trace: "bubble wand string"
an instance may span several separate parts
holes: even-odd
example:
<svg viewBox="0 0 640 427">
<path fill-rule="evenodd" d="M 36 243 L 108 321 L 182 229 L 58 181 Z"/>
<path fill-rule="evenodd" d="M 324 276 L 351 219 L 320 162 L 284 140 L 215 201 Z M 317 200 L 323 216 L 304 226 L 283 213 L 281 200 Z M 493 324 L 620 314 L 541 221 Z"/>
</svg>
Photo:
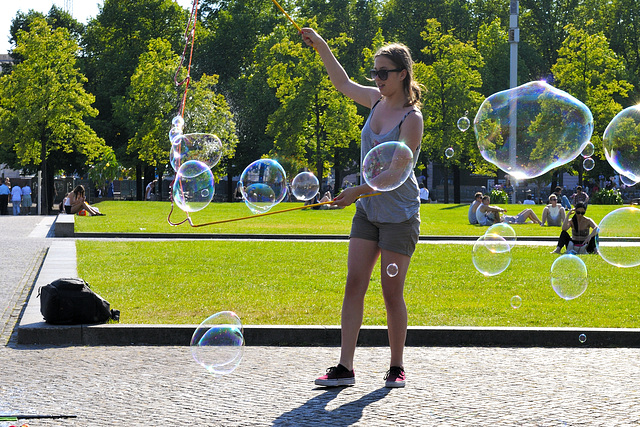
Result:
<svg viewBox="0 0 640 427">
<path fill-rule="evenodd" d="M 172 223 L 170 219 L 171 213 L 173 210 L 173 205 L 172 203 L 171 211 L 167 219 L 170 225 L 177 226 L 187 222 L 193 227 L 200 227 L 219 224 L 244 220 L 266 216 L 303 209 L 316 207 L 334 203 L 331 199 L 330 201 L 322 202 L 285 209 L 276 211 L 242 217 L 216 221 L 200 224 L 194 224 L 189 216 L 184 220 L 178 223 Z M 357 199 L 380 195 L 382 193 L 377 193 L 367 194 L 359 196 Z"/>
</svg>

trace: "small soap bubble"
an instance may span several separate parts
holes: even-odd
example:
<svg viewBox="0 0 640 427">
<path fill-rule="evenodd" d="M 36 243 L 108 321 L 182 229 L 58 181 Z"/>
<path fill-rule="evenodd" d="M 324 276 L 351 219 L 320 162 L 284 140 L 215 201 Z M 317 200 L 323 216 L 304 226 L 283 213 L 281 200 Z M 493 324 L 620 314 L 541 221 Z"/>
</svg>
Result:
<svg viewBox="0 0 640 427">
<path fill-rule="evenodd" d="M 180 209 L 186 212 L 195 212 L 203 209 L 210 203 L 214 193 L 214 178 L 212 173 L 208 166 L 198 161 L 192 160 L 184 163 L 177 172 L 172 189 L 172 196 L 175 203 Z"/>
<path fill-rule="evenodd" d="M 604 132 L 603 141 L 603 146 L 606 159 L 615 170 L 617 172 L 635 182 L 640 182 L 640 150 L 638 150 L 640 130 L 640 105 L 636 105 L 627 108 L 616 115 L 608 125 Z"/>
<path fill-rule="evenodd" d="M 464 132 L 469 129 L 470 125 L 470 121 L 468 117 L 467 118 L 468 112 L 469 111 L 465 111 L 465 115 L 457 120 L 457 126 L 460 131 Z"/>
<path fill-rule="evenodd" d="M 445 150 L 445 157 L 448 159 L 454 156 L 455 153 L 453 148 L 451 147 L 450 147 Z"/>
<path fill-rule="evenodd" d="M 584 334 L 580 334 L 579 337 L 579 342 L 581 343 L 585 343 L 587 339 L 586 335 Z"/>
<path fill-rule="evenodd" d="M 474 120 L 474 130 L 479 150 L 485 159 L 511 175 L 514 179 L 521 180 L 534 178 L 575 159 L 582 151 L 584 144 L 590 140 L 593 130 L 593 117 L 588 107 L 576 98 L 542 81 L 536 81 L 511 89 L 493 94 L 485 100 L 479 109 Z"/>
<path fill-rule="evenodd" d="M 241 175 L 240 180 L 238 185 L 246 205 L 255 214 L 264 213 L 268 211 L 283 200 L 287 193 L 287 187 L 286 174 L 283 168 L 276 160 L 268 159 L 260 159 L 247 166 Z"/>
<path fill-rule="evenodd" d="M 200 324 L 193 334 L 190 345 L 193 358 L 210 373 L 218 375 L 225 375 L 234 371 L 241 362 L 245 344 L 241 322 L 237 315 L 230 311 L 223 311 L 210 316 Z"/>
<path fill-rule="evenodd" d="M 310 172 L 301 172 L 291 181 L 291 189 L 292 193 L 297 200 L 307 201 L 313 199 L 318 194 L 319 188 L 319 182 L 316 176 Z"/>
<path fill-rule="evenodd" d="M 517 238 L 515 230 L 509 224 L 505 223 L 496 223 L 488 228 L 484 235 L 494 234 L 499 236 L 505 239 L 511 248 L 515 245 Z"/>
<path fill-rule="evenodd" d="M 373 189 L 377 191 L 390 191 L 396 189 L 404 183 L 411 173 L 414 165 L 413 160 L 413 154 L 408 146 L 402 142 L 394 141 L 388 141 L 380 144 L 372 148 L 366 155 L 363 161 L 363 176 L 366 183 Z"/>
<path fill-rule="evenodd" d="M 517 309 L 521 307 L 522 301 L 521 297 L 517 295 L 516 295 L 512 297 L 510 303 L 512 308 Z"/>
<path fill-rule="evenodd" d="M 583 166 L 584 170 L 588 171 L 592 170 L 595 166 L 595 162 L 592 158 L 588 157 L 583 160 Z"/>
<path fill-rule="evenodd" d="M 182 135 L 182 128 L 172 127 L 169 132 L 169 138 L 172 145 L 176 143 L 176 139 L 181 135 Z"/>
<path fill-rule="evenodd" d="M 630 187 L 634 186 L 637 183 L 624 175 L 620 175 L 620 180 L 625 186 Z"/>
<path fill-rule="evenodd" d="M 600 222 L 598 226 L 598 241 L 597 239 L 598 252 L 603 259 L 608 263 L 614 266 L 627 268 L 640 265 L 640 246 L 635 245 L 631 241 L 638 236 L 638 231 L 640 228 L 640 209 L 633 207 L 623 207 L 615 210 L 606 215 Z"/>
<path fill-rule="evenodd" d="M 194 133 L 190 134 L 178 135 L 173 142 L 170 157 L 170 161 L 172 166 L 176 171 L 180 168 L 181 164 L 191 160 L 196 160 L 206 164 L 209 168 L 213 168 L 219 161 L 222 155 L 223 146 L 221 140 L 214 134 Z"/>
<path fill-rule="evenodd" d="M 509 243 L 503 237 L 493 234 L 488 234 L 480 237 L 473 246 L 473 251 L 472 260 L 475 267 L 479 272 L 486 276 L 493 276 L 502 273 L 510 264 L 512 257 Z"/>
<path fill-rule="evenodd" d="M 398 273 L 399 270 L 397 264 L 393 263 L 391 263 L 387 266 L 386 271 L 388 276 L 391 277 L 395 277 Z"/>
<path fill-rule="evenodd" d="M 581 154 L 583 158 L 591 157 L 593 156 L 595 148 L 593 143 L 592 142 L 588 142 L 583 149 Z"/>
<path fill-rule="evenodd" d="M 181 130 L 183 129 L 184 125 L 184 120 L 182 116 L 178 115 L 172 118 L 172 126 Z"/>
<path fill-rule="evenodd" d="M 585 264 L 578 256 L 571 254 L 564 254 L 556 259 L 552 265 L 551 270 L 551 283 L 553 288 L 557 295 L 566 300 L 576 299 L 586 291 L 588 283 L 587 269 Z"/>
</svg>

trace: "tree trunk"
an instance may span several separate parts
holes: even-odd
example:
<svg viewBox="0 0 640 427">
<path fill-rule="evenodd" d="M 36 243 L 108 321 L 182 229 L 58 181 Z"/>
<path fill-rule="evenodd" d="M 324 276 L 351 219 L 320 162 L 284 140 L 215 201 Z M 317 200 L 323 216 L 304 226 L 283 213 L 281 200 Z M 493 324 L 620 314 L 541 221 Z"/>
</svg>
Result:
<svg viewBox="0 0 640 427">
<path fill-rule="evenodd" d="M 145 193 L 144 195 L 145 188 L 143 186 L 143 181 L 142 166 L 139 162 L 136 165 L 136 200 L 140 201 L 144 200 Z"/>
<path fill-rule="evenodd" d="M 229 162 L 229 164 L 227 168 L 227 202 L 231 202 L 234 201 L 235 189 L 233 185 L 233 175 L 232 171 L 231 162 Z"/>
<path fill-rule="evenodd" d="M 444 171 L 444 203 L 447 204 L 449 203 L 449 186 L 448 184 L 450 171 L 448 166 L 446 165 L 445 164 Z"/>
<path fill-rule="evenodd" d="M 453 167 L 453 173 L 454 195 L 454 203 L 459 204 L 461 203 L 461 198 L 460 171 L 459 166 L 455 165 Z"/>
<path fill-rule="evenodd" d="M 42 193 L 42 207 L 43 205 L 42 214 L 45 215 L 49 215 L 49 209 L 52 203 L 50 194 L 51 194 L 49 186 L 53 189 L 53 181 L 49 179 L 47 164 L 47 148 L 46 139 L 43 130 L 41 138 L 41 151 L 40 156 L 41 164 L 41 168 L 43 180 L 42 187 L 44 190 Z"/>
</svg>

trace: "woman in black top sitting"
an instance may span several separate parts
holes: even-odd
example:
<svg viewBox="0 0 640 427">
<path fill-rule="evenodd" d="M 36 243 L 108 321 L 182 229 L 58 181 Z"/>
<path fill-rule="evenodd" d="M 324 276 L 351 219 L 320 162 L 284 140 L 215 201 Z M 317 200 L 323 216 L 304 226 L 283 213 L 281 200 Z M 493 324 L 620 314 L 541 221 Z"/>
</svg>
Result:
<svg viewBox="0 0 640 427">
<path fill-rule="evenodd" d="M 558 241 L 556 249 L 552 253 L 560 254 L 562 247 L 567 247 L 567 251 L 572 250 L 579 252 L 579 248 L 585 247 L 587 253 L 597 253 L 596 244 L 598 226 L 592 219 L 585 216 L 586 210 L 586 204 L 579 202 L 573 207 L 565 217 L 562 226 L 562 231 Z M 567 232 L 571 229 L 571 237 Z"/>
</svg>

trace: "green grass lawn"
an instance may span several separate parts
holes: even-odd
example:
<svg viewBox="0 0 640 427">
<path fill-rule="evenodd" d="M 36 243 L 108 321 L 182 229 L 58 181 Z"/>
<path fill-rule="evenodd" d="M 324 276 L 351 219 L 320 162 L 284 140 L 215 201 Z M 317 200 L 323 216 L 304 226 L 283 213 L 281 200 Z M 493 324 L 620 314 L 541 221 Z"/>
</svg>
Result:
<svg viewBox="0 0 640 427">
<path fill-rule="evenodd" d="M 341 210 L 299 210 L 261 217 L 253 215 L 250 219 L 203 227 L 192 227 L 185 223 L 179 226 L 172 226 L 166 221 L 170 211 L 170 202 L 139 202 L 110 201 L 97 204 L 101 211 L 108 215 L 101 217 L 84 217 L 76 216 L 75 232 L 170 233 L 212 233 L 253 234 L 257 233 L 270 234 L 348 234 L 355 209 L 353 205 Z M 421 235 L 450 235 L 481 236 L 486 231 L 486 227 L 470 225 L 467 220 L 468 204 L 421 204 Z M 250 212 L 244 203 L 213 203 L 201 211 L 191 214 L 194 224 L 200 224 L 214 221 L 251 216 Z M 543 236 L 558 237 L 559 227 L 540 227 L 533 224 L 513 225 L 518 236 Z M 621 206 L 593 205 L 588 208 L 587 215 L 598 222 L 608 213 Z M 524 209 L 524 205 L 500 205 L 514 215 Z M 170 217 L 175 224 L 186 218 L 184 213 L 176 209 Z M 281 203 L 271 211 L 281 210 L 302 205 L 300 203 Z M 533 209 L 540 218 L 542 215 L 543 205 L 534 205 Z"/>
<path fill-rule="evenodd" d="M 170 324 L 197 324 L 212 314 L 225 310 L 235 311 L 245 324 L 338 324 L 346 272 L 347 242 L 223 241 L 88 241 L 78 240 L 78 273 L 115 308 L 122 311 L 121 323 Z M 512 262 L 508 269 L 497 276 L 485 277 L 473 267 L 471 245 L 443 245 L 419 244 L 405 284 L 410 325 L 577 327 L 640 327 L 638 268 L 622 269 L 613 267 L 596 255 L 582 256 L 589 273 L 589 285 L 586 292 L 577 299 L 566 301 L 557 296 L 550 285 L 549 272 L 556 255 L 549 254 L 550 247 L 516 246 L 512 251 Z M 378 268 L 372 279 L 365 304 L 364 325 L 386 325 L 384 305 L 380 288 L 380 274 Z M 348 211 L 296 212 L 310 230 L 317 233 L 320 227 L 332 228 L 330 218 L 346 227 Z M 105 218 L 79 218 L 80 228 L 97 228 L 103 219 L 119 222 L 116 217 L 132 214 L 122 203 L 104 204 Z M 433 205 L 423 207 L 423 215 L 435 217 L 467 216 L 464 207 Z M 471 226 L 462 234 L 463 224 L 457 220 L 455 224 L 448 226 L 463 235 L 479 230 Z M 158 209 L 156 215 L 166 214 L 167 203 L 148 203 L 149 209 Z M 521 307 L 513 310 L 509 301 L 515 294 L 523 298 Z M 153 229 L 163 228 L 147 218 L 140 224 Z M 279 216 L 252 220 L 253 228 Z M 225 214 L 234 214 L 236 205 L 221 205 Z M 277 226 L 259 228 L 260 232 L 275 232 Z M 594 220 L 606 209 L 594 207 Z M 532 231 L 547 231 L 539 227 L 519 226 Z M 290 222 L 281 220 L 277 221 L 284 230 Z M 447 227 L 438 226 L 441 235 Z M 314 217 L 321 225 L 315 228 Z M 345 234 L 349 228 L 340 229 Z"/>
</svg>

